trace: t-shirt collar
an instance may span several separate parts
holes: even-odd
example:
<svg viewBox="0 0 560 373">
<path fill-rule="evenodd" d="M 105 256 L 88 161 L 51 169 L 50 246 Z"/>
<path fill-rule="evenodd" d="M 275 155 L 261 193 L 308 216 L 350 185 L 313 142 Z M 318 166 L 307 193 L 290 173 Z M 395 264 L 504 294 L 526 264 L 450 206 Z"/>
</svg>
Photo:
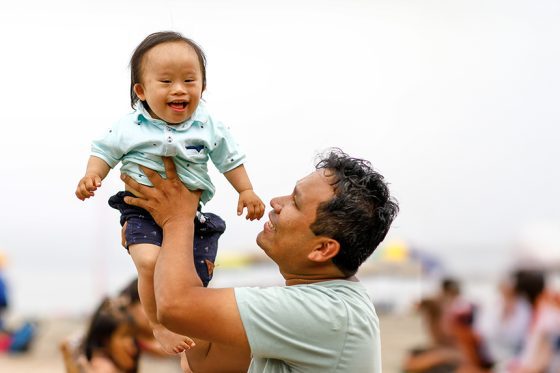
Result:
<svg viewBox="0 0 560 373">
<path fill-rule="evenodd" d="M 190 118 L 185 121 L 181 123 L 172 125 L 171 127 L 178 131 L 185 130 L 196 124 L 205 124 L 208 120 L 209 116 L 207 111 L 202 101 L 198 104 L 197 108 Z M 154 119 L 150 114 L 142 102 L 138 101 L 135 107 L 135 122 L 140 123 L 143 121 L 149 122 L 153 124 L 161 126 L 165 126 L 167 124 L 165 122 L 159 119 Z"/>
</svg>

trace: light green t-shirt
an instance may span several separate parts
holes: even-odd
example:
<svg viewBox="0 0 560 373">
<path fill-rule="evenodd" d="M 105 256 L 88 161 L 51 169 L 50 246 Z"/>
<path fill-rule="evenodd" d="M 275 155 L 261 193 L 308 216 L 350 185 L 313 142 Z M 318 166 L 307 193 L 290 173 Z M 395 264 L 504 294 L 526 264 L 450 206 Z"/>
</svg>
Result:
<svg viewBox="0 0 560 373">
<path fill-rule="evenodd" d="M 334 280 L 307 285 L 264 288 L 236 288 L 235 292 L 237 304 L 252 352 L 252 359 L 249 372 L 275 373 L 280 372 L 326 372 L 381 373 L 381 352 L 379 322 L 372 302 L 363 286 L 358 282 L 342 280 Z"/>
</svg>

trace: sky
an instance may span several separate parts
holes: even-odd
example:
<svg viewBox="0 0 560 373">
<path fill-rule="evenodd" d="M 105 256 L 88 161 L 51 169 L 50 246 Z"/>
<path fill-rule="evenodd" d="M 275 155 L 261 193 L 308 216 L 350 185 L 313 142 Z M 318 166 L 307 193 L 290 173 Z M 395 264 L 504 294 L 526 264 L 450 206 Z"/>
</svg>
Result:
<svg viewBox="0 0 560 373">
<path fill-rule="evenodd" d="M 1 1 L 0 6 L 2 145 L 0 149 L 0 249 L 9 259 L 7 271 L 16 294 L 16 309 L 29 310 L 33 301 L 49 313 L 80 309 L 71 299 L 83 293 L 100 294 L 112 289 L 134 273 L 131 261 L 120 246 L 118 213 L 107 206 L 106 199 L 122 188 L 118 168 L 112 171 L 95 197 L 83 203 L 73 193 L 84 172 L 92 140 L 130 110 L 128 61 L 134 48 L 150 32 L 175 29 L 199 43 L 207 55 L 208 88 L 203 96 L 213 114 L 229 125 L 247 155 L 246 166 L 255 189 L 263 200 L 290 193 L 296 181 L 313 170 L 315 156 L 330 147 L 339 147 L 352 156 L 368 159 L 385 177 L 402 209 L 387 240 L 400 240 L 455 261 L 468 256 L 474 264 L 489 250 L 497 250 L 505 259 L 519 247 L 545 234 L 554 243 L 560 230 L 560 204 L 558 171 L 560 127 L 560 3 L 554 0 L 406 1 L 402 0 L 278 1 L 107 1 L 33 1 Z M 222 215 L 229 227 L 219 243 L 222 252 L 259 251 L 254 241 L 265 220 L 250 223 L 235 215 L 237 193 L 214 168 L 210 171 L 218 193 L 205 209 Z M 53 300 L 52 291 L 68 295 Z"/>
</svg>

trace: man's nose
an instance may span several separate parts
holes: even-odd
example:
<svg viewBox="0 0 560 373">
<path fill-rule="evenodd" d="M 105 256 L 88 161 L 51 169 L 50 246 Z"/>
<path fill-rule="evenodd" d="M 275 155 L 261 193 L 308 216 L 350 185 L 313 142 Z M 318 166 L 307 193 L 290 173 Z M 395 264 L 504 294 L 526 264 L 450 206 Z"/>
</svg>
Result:
<svg viewBox="0 0 560 373">
<path fill-rule="evenodd" d="M 288 196 L 284 196 L 282 197 L 277 197 L 273 198 L 270 202 L 270 206 L 272 207 L 275 212 L 279 212 L 282 208 L 284 204 L 284 202 L 287 197 Z"/>
<path fill-rule="evenodd" d="M 270 204 L 274 212 L 278 212 L 280 208 L 278 200 L 278 197 L 271 199 Z"/>
</svg>

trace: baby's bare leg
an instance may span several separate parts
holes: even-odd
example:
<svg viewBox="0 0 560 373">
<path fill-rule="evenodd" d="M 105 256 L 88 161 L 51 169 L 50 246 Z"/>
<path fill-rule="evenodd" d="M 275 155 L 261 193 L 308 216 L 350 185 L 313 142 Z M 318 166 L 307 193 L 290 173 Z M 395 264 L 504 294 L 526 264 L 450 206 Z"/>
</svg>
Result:
<svg viewBox="0 0 560 373">
<path fill-rule="evenodd" d="M 159 246 L 151 244 L 136 244 L 129 246 L 129 251 L 138 272 L 138 288 L 140 299 L 153 331 L 155 337 L 166 352 L 172 354 L 181 352 L 192 347 L 194 343 L 190 338 L 171 332 L 157 321 L 157 309 L 154 290 L 154 281 L 153 281 L 155 265 L 160 248 Z"/>
</svg>

